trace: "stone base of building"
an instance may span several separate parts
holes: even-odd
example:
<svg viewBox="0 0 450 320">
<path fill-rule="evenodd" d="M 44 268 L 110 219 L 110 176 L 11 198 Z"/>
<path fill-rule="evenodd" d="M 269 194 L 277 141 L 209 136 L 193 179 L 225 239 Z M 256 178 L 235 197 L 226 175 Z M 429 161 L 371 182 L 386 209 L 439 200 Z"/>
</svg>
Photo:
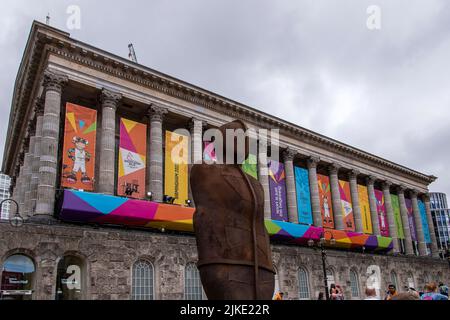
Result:
<svg viewBox="0 0 450 320">
<path fill-rule="evenodd" d="M 13 254 L 21 253 L 33 259 L 36 266 L 33 299 L 55 300 L 58 262 L 66 255 L 74 255 L 84 260 L 85 265 L 82 294 L 83 299 L 130 299 L 132 288 L 132 270 L 135 262 L 142 259 L 152 263 L 154 270 L 154 298 L 163 300 L 174 299 L 184 299 L 185 275 L 185 265 L 197 262 L 196 240 L 192 235 L 176 234 L 104 227 L 100 228 L 62 223 L 49 226 L 28 221 L 21 227 L 13 227 L 7 222 L 0 222 L 0 265 Z M 364 289 L 373 269 L 380 270 L 380 285 L 382 294 L 390 281 L 394 271 L 400 291 L 412 282 L 417 290 L 422 290 L 426 281 L 441 281 L 448 284 L 450 280 L 449 264 L 445 261 L 428 257 L 419 257 L 367 254 L 334 250 L 327 250 L 327 264 L 334 273 L 334 282 L 341 285 L 345 291 L 346 299 L 364 299 Z M 307 247 L 281 245 L 273 243 L 272 247 L 274 263 L 278 273 L 279 289 L 284 292 L 286 299 L 299 299 L 299 268 L 306 271 L 310 299 L 315 299 L 323 289 L 323 271 L 320 251 Z M 350 271 L 357 275 L 359 297 L 352 297 Z"/>
</svg>

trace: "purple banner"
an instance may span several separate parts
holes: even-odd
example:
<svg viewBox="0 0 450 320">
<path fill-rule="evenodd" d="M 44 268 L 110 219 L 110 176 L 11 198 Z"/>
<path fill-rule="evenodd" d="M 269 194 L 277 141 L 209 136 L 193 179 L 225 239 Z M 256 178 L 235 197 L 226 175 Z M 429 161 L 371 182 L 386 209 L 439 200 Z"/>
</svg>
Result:
<svg viewBox="0 0 450 320">
<path fill-rule="evenodd" d="M 411 236 L 412 241 L 418 241 L 417 238 L 416 228 L 413 211 L 412 200 L 410 199 L 405 199 L 406 206 L 408 219 Z"/>
<path fill-rule="evenodd" d="M 273 220 L 288 221 L 288 217 L 286 195 L 286 179 L 284 165 L 277 161 L 269 161 L 269 186 L 270 190 L 271 210 L 271 216 Z"/>
</svg>

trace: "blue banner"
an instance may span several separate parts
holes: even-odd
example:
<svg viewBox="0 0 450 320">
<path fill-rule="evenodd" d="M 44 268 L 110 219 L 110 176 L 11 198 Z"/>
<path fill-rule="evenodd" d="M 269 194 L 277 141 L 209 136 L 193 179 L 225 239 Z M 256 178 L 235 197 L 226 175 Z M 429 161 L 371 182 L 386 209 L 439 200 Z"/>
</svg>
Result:
<svg viewBox="0 0 450 320">
<path fill-rule="evenodd" d="M 426 212 L 425 206 L 422 200 L 418 200 L 418 205 L 421 219 L 423 230 L 424 237 L 425 243 L 431 244 L 431 238 L 430 234 L 429 229 Z"/>
<path fill-rule="evenodd" d="M 309 180 L 309 175 L 308 170 L 300 167 L 295 167 L 296 194 L 297 196 L 298 218 L 300 224 L 304 224 L 311 225 L 313 224 L 313 219 L 312 212 L 310 191 Z"/>
</svg>

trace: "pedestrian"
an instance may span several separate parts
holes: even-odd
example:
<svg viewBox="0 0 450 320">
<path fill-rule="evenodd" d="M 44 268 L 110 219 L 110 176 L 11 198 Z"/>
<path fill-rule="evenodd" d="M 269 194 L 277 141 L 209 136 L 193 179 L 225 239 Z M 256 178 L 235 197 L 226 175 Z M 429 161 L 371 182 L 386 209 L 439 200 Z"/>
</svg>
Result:
<svg viewBox="0 0 450 320">
<path fill-rule="evenodd" d="M 421 296 L 421 300 L 448 300 L 448 296 L 442 295 L 443 294 L 437 292 L 437 286 L 435 282 L 431 282 L 431 283 L 426 284 L 425 289 L 425 293 Z"/>
<path fill-rule="evenodd" d="M 324 300 L 324 293 L 323 292 L 319 292 L 318 299 L 319 300 Z"/>
<path fill-rule="evenodd" d="M 283 300 L 284 293 L 283 292 L 279 292 L 275 295 L 274 300 Z"/>
<path fill-rule="evenodd" d="M 439 293 L 448 297 L 449 296 L 448 292 L 449 290 L 448 286 L 444 285 L 441 281 L 439 284 Z"/>
<path fill-rule="evenodd" d="M 407 292 L 403 292 L 399 293 L 391 298 L 391 300 L 420 300 L 417 291 L 409 291 Z"/>
<path fill-rule="evenodd" d="M 398 293 L 394 284 L 389 284 L 388 289 L 386 293 L 385 299 L 383 300 L 391 300 L 394 296 L 398 295 Z"/>
<path fill-rule="evenodd" d="M 376 293 L 376 292 L 375 288 L 371 288 L 367 287 L 365 291 L 366 297 L 364 300 L 380 300 Z"/>
<path fill-rule="evenodd" d="M 331 284 L 330 289 L 330 299 L 333 300 L 344 300 L 343 290 L 342 289 L 339 285 Z"/>
</svg>

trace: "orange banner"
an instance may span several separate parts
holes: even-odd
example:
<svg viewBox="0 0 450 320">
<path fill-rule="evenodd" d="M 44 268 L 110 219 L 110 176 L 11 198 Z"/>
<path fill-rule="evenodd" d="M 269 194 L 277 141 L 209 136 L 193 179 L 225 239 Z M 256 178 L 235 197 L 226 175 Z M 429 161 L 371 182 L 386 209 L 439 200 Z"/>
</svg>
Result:
<svg viewBox="0 0 450 320">
<path fill-rule="evenodd" d="M 94 190 L 95 158 L 97 121 L 97 111 L 95 110 L 70 103 L 66 103 L 66 108 L 64 134 L 63 159 L 61 183 L 62 187 L 92 191 Z"/>
</svg>

